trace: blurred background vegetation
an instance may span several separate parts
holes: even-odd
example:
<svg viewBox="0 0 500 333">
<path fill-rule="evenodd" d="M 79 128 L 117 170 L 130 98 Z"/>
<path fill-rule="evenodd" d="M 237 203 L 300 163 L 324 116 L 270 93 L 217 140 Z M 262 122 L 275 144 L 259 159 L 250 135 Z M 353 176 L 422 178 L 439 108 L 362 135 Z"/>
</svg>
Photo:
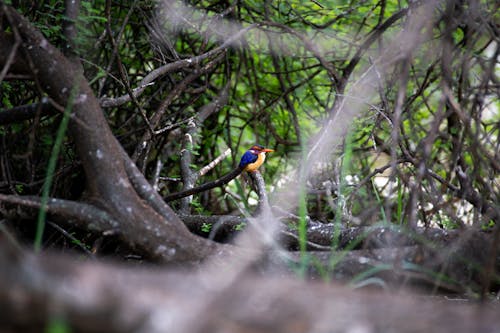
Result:
<svg viewBox="0 0 500 333">
<path fill-rule="evenodd" d="M 363 103 L 363 111 L 350 126 L 350 135 L 333 149 L 326 162 L 316 166 L 307 183 L 307 211 L 312 218 L 327 222 L 340 214 L 347 225 L 365 225 L 379 222 L 459 228 L 471 223 L 486 229 L 498 222 L 500 195 L 499 161 L 500 103 L 499 98 L 499 14 L 497 1 L 450 1 L 437 4 L 422 32 L 425 37 L 418 48 L 402 55 L 393 68 L 371 83 L 377 93 L 376 97 L 348 95 L 350 86 L 360 78 L 365 68 L 377 68 L 380 57 L 400 31 L 409 29 L 408 13 L 420 10 L 417 2 L 376 0 L 358 1 L 329 0 L 313 1 L 204 1 L 172 2 L 83 0 L 78 22 L 78 40 L 72 51 L 77 53 L 115 135 L 150 180 L 155 183 L 163 195 L 182 188 L 181 152 L 187 148 L 192 154 L 191 167 L 195 172 L 231 147 L 231 155 L 197 183 L 220 177 L 236 166 L 242 153 L 256 142 L 276 150 L 266 161 L 264 175 L 271 192 L 296 181 L 303 148 L 307 151 L 327 119 L 338 111 L 341 101 Z M 2 141 L 0 190 L 4 193 L 40 195 L 51 149 L 61 117 L 60 112 L 39 112 L 35 119 L 0 126 Z M 64 1 L 9 1 L 41 30 L 50 42 L 65 50 L 69 46 L 62 33 L 65 22 Z M 70 138 L 66 138 L 60 155 L 51 196 L 78 200 L 84 193 L 84 176 Z M 246 191 L 234 184 L 198 195 L 190 209 L 192 213 L 225 214 L 234 212 Z M 36 103 L 41 111 L 46 102 L 33 81 L 8 78 L 0 82 L 2 110 Z M 141 88 L 146 77 L 165 65 L 207 54 L 195 66 L 182 66 L 159 75 L 132 100 L 128 96 L 134 89 Z M 205 120 L 198 121 L 205 106 L 223 99 Z M 129 101 L 118 103 L 120 95 Z M 239 33 L 241 38 L 230 40 Z"/>
</svg>

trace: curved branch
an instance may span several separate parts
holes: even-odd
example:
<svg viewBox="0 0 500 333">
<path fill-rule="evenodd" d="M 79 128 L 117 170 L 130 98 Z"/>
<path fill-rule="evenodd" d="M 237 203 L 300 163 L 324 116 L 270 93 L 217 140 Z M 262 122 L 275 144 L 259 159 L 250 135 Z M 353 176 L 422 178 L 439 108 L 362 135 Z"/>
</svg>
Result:
<svg viewBox="0 0 500 333">
<path fill-rule="evenodd" d="M 113 217 L 103 210 L 92 205 L 63 199 L 49 198 L 47 204 L 47 212 L 51 214 L 57 215 L 66 219 L 71 220 L 71 223 L 76 222 L 80 227 L 101 232 L 108 232 L 113 229 L 113 233 L 118 231 L 119 223 Z M 38 209 L 42 206 L 40 197 L 8 195 L 0 194 L 0 202 Z"/>
<path fill-rule="evenodd" d="M 189 84 L 203 75 L 211 71 L 215 65 L 223 60 L 222 54 L 208 63 L 200 69 L 192 73 L 186 77 L 178 84 L 174 88 L 161 103 L 149 121 L 150 126 L 154 131 L 148 130 L 143 134 L 132 156 L 132 159 L 137 162 L 143 171 L 144 171 L 146 165 L 145 160 L 146 159 L 152 144 L 151 140 L 154 136 L 164 132 L 155 130 L 158 126 L 167 109 L 174 100 L 187 88 Z"/>
<path fill-rule="evenodd" d="M 145 90 L 147 86 L 154 84 L 155 80 L 167 74 L 181 69 L 199 65 L 202 61 L 219 55 L 232 46 L 234 42 L 238 40 L 247 32 L 255 27 L 257 25 L 251 25 L 241 30 L 219 46 L 203 54 L 189 58 L 179 60 L 162 66 L 152 71 L 140 82 L 139 86 L 132 90 L 133 96 L 138 97 Z M 119 106 L 131 100 L 131 96 L 127 94 L 122 96 L 114 98 L 105 98 L 101 99 L 101 106 L 104 108 Z"/>
<path fill-rule="evenodd" d="M 0 125 L 6 125 L 32 119 L 36 117 L 37 114 L 40 114 L 40 116 L 56 114 L 56 109 L 52 106 L 48 100 L 43 100 L 39 103 L 35 103 L 24 105 L 14 107 L 10 109 L 0 109 Z"/>
<path fill-rule="evenodd" d="M 183 191 L 171 194 L 164 197 L 165 202 L 168 202 L 180 199 L 184 197 L 203 192 L 216 187 L 221 186 L 229 182 L 235 178 L 243 172 L 245 167 L 238 167 L 229 173 L 225 175 L 214 181 L 206 183 L 200 186 Z"/>
</svg>

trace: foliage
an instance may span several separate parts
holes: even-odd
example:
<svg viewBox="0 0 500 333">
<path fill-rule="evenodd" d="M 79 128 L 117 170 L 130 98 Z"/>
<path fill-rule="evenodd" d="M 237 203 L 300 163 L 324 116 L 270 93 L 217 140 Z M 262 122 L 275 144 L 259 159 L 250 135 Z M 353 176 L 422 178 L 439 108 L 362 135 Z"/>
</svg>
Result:
<svg viewBox="0 0 500 333">
<path fill-rule="evenodd" d="M 412 28 L 407 12 L 420 10 L 418 3 L 401 1 L 295 1 L 266 2 L 249 0 L 237 2 L 192 1 L 175 8 L 184 10 L 182 19 L 169 14 L 167 2 L 140 1 L 111 6 L 108 14 L 105 1 L 83 1 L 77 22 L 78 30 L 77 50 L 93 90 L 102 101 L 128 95 L 152 71 L 165 65 L 215 51 L 194 66 L 181 67 L 158 78 L 133 100 L 104 110 L 109 123 L 118 140 L 151 180 L 183 177 L 180 154 L 186 146 L 191 154 L 190 169 L 194 172 L 210 162 L 229 146 L 233 155 L 197 182 L 204 182 L 218 177 L 235 167 L 242 152 L 255 142 L 277 149 L 266 161 L 264 176 L 273 189 L 279 189 L 296 180 L 293 175 L 300 163 L 301 150 L 308 150 L 327 119 L 338 111 L 342 101 L 363 103 L 365 109 L 353 122 L 349 136 L 306 181 L 307 207 L 295 204 L 312 217 L 325 221 L 342 221 L 352 225 L 378 223 L 438 225 L 448 228 L 460 228 L 469 223 L 488 225 L 487 207 L 498 210 L 500 191 L 498 171 L 500 116 L 497 90 L 499 46 L 495 36 L 498 18 L 495 1 L 483 1 L 474 6 L 466 3 L 442 2 L 432 11 L 433 25 L 424 27 L 425 38 L 413 52 L 404 56 L 387 72 L 380 68 L 380 77 L 372 83 L 378 93 L 374 96 L 350 96 L 349 92 L 367 68 L 381 65 L 374 60 L 392 51 L 386 49 L 402 30 Z M 57 113 L 1 128 L 5 141 L 13 144 L 3 153 L 11 174 L 1 191 L 39 194 L 47 174 L 47 165 L 61 117 Z M 20 9 L 52 43 L 63 49 L 66 42 L 62 28 L 65 18 L 63 2 L 47 0 L 40 3 L 21 1 Z M 53 196 L 76 197 L 83 195 L 82 177 L 70 141 L 61 142 L 62 150 L 56 174 L 71 174 L 66 180 L 56 179 L 52 191 Z M 216 189 L 199 197 L 193 209 L 199 212 L 223 214 L 232 211 L 245 193 L 233 183 L 224 189 Z M 7 109 L 42 99 L 34 83 L 3 81 L 2 86 L 2 108 Z M 204 107 L 218 98 L 228 83 L 228 101 L 201 123 L 196 123 L 189 146 L 184 140 L 192 119 L 197 119 Z M 162 194 L 179 190 L 182 182 L 159 181 Z M 217 49 L 243 29 L 249 29 L 228 48 Z M 142 152 L 140 148 L 152 125 L 159 133 L 147 139 L 147 149 Z M 156 176 L 155 169 L 160 161 L 164 166 Z M 325 184 L 332 186 L 329 194 Z"/>
<path fill-rule="evenodd" d="M 46 333 L 70 333 L 71 331 L 70 327 L 67 324 L 64 319 L 58 318 L 53 318 L 50 322 L 48 326 L 45 330 Z"/>
<path fill-rule="evenodd" d="M 207 223 L 203 223 L 201 227 L 201 231 L 205 233 L 209 233 L 211 231 L 212 227 L 212 225 Z"/>
</svg>

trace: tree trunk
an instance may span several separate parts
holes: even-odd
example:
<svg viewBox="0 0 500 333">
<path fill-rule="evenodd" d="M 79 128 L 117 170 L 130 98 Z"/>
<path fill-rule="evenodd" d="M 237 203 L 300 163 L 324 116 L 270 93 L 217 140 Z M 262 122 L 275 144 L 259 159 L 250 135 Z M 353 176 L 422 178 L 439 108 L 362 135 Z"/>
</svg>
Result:
<svg viewBox="0 0 500 333">
<path fill-rule="evenodd" d="M 191 234 L 174 213 L 165 203 L 160 203 L 156 193 L 148 188 L 149 184 L 145 180 L 142 175 L 134 175 L 139 178 L 132 182 L 127 170 L 136 168 L 111 132 L 97 99 L 83 75 L 81 67 L 72 63 L 60 51 L 54 47 L 25 19 L 9 6 L 2 6 L 2 14 L 8 17 L 13 30 L 17 30 L 22 41 L 22 47 L 17 50 L 16 58 L 22 57 L 24 62 L 30 64 L 32 74 L 43 91 L 57 104 L 64 107 L 72 100 L 69 130 L 73 138 L 87 178 L 87 189 L 90 202 L 109 213 L 118 224 L 116 228 L 120 230 L 120 234 L 129 244 L 141 249 L 154 258 L 162 262 L 198 261 L 210 255 L 216 249 L 224 247 Z M 0 43 L 3 49 L 12 50 L 16 39 L 3 30 L 0 34 Z M 137 193 L 149 193 L 149 197 L 143 198 Z M 156 201 L 156 209 L 151 208 L 150 201 Z M 134 188 L 138 183 L 142 188 Z"/>
</svg>

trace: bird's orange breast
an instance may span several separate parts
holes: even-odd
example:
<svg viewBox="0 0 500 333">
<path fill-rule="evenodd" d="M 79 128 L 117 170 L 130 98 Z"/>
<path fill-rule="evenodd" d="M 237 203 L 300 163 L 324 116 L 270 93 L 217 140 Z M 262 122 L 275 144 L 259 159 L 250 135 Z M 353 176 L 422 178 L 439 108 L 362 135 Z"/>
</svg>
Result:
<svg viewBox="0 0 500 333">
<path fill-rule="evenodd" d="M 254 172 L 264 163 L 265 159 L 265 153 L 259 153 L 255 162 L 247 164 L 245 168 L 245 171 L 250 172 Z"/>
</svg>

